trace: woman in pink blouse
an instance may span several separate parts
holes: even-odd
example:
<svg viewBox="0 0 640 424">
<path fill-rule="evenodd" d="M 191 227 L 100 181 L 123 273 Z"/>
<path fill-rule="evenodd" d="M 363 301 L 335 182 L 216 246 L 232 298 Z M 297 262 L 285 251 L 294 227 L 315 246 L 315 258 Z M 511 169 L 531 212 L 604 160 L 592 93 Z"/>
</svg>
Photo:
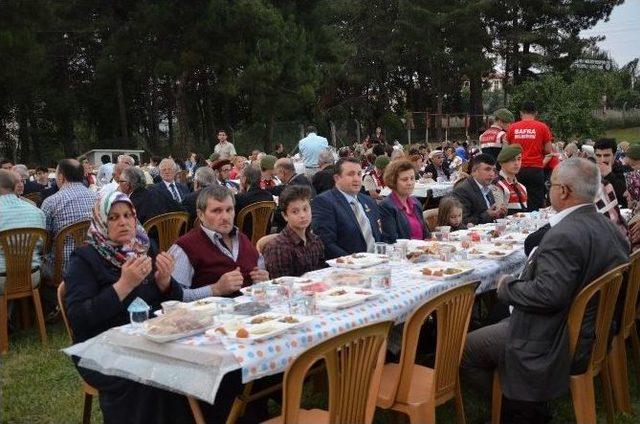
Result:
<svg viewBox="0 0 640 424">
<path fill-rule="evenodd" d="M 398 239 L 426 239 L 430 237 L 429 231 L 425 224 L 423 216 L 423 210 L 418 200 L 412 195 L 415 184 L 415 171 L 412 163 L 408 160 L 398 160 L 390 163 L 387 167 L 384 174 L 384 182 L 393 192 L 384 199 L 380 205 L 382 220 L 383 238 L 389 243 L 393 243 Z"/>
</svg>

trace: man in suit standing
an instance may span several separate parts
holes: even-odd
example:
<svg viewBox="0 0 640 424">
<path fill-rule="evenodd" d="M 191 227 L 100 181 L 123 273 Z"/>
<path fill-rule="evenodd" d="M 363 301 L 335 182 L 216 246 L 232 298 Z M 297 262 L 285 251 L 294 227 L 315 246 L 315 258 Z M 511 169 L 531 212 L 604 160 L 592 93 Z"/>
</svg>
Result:
<svg viewBox="0 0 640 424">
<path fill-rule="evenodd" d="M 173 159 L 165 158 L 160 163 L 158 167 L 162 181 L 153 185 L 152 189 L 171 196 L 177 203 L 181 203 L 184 198 L 189 192 L 188 188 L 183 184 L 175 181 L 175 176 L 179 169 Z"/>
<path fill-rule="evenodd" d="M 329 259 L 358 252 L 373 252 L 375 248 L 375 241 L 382 241 L 380 214 L 377 203 L 368 196 L 360 193 L 362 185 L 362 169 L 359 161 L 353 158 L 343 158 L 336 163 L 334 176 L 335 188 L 325 192 L 315 198 L 312 203 L 312 226 L 314 231 L 323 241 L 325 248 L 325 257 Z"/>
<path fill-rule="evenodd" d="M 471 176 L 453 190 L 453 195 L 459 199 L 463 206 L 463 223 L 466 224 L 472 223 L 473 225 L 492 222 L 496 219 L 506 216 L 507 209 L 503 203 L 497 204 L 491 189 L 492 183 L 495 178 L 495 158 L 486 154 L 480 154 L 475 156 L 471 165 Z"/>
<path fill-rule="evenodd" d="M 587 310 L 574 358 L 569 357 L 566 323 L 569 309 L 575 297 L 582 288 L 609 270 L 628 261 L 629 246 L 627 241 L 609 220 L 597 211 L 593 203 L 600 186 L 600 173 L 595 164 L 583 159 L 573 158 L 564 161 L 555 169 L 551 177 L 550 199 L 553 207 L 558 213 L 550 218 L 550 227 L 537 249 L 533 251 L 520 277 L 504 276 L 498 280 L 497 296 L 500 300 L 512 307 L 511 316 L 496 324 L 473 331 L 467 338 L 461 366 L 462 378 L 479 393 L 490 395 L 494 369 L 498 369 L 504 397 L 502 423 L 544 423 L 551 418 L 542 414 L 544 402 L 567 393 L 570 373 L 584 373 L 594 338 L 595 304 Z"/>
</svg>

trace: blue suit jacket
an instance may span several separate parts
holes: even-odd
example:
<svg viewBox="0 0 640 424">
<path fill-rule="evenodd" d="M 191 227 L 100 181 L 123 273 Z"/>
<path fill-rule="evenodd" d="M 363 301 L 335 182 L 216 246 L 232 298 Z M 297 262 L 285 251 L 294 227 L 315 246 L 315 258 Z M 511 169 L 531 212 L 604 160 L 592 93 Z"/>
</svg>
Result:
<svg viewBox="0 0 640 424">
<path fill-rule="evenodd" d="M 334 188 L 315 197 L 312 202 L 312 211 L 313 215 L 312 226 L 314 233 L 322 239 L 325 247 L 325 258 L 330 259 L 358 252 L 365 252 L 367 247 L 354 213 L 344 196 L 338 189 Z M 359 193 L 356 198 L 361 203 L 370 222 L 373 236 L 376 241 L 382 241 L 381 226 L 381 218 L 378 206 L 374 200 L 368 196 Z"/>
<path fill-rule="evenodd" d="M 157 190 L 165 195 L 168 194 L 173 200 L 173 196 L 170 191 L 167 187 L 163 180 L 159 182 L 154 184 L 149 187 L 152 190 Z M 176 181 L 175 185 L 180 197 L 181 202 L 185 197 L 190 192 L 187 186 L 183 184 Z"/>
<path fill-rule="evenodd" d="M 382 219 L 382 227 L 386 242 L 391 243 L 395 243 L 397 239 L 410 239 L 410 229 L 408 220 L 404 212 L 398 208 L 389 194 L 381 203 L 380 208 Z M 414 213 L 422 225 L 423 229 L 423 238 L 426 239 L 430 237 L 430 233 L 424 221 L 423 214 L 423 210 L 419 203 L 414 198 Z"/>
</svg>

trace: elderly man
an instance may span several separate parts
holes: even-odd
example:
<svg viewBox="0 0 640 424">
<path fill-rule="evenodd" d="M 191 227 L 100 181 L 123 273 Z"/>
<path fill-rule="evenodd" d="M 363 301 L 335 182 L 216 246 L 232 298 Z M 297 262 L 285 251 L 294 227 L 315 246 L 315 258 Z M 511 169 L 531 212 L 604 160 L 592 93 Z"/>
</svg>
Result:
<svg viewBox="0 0 640 424">
<path fill-rule="evenodd" d="M 176 202 L 181 203 L 183 198 L 188 194 L 189 190 L 184 184 L 175 181 L 175 177 L 179 169 L 173 159 L 165 158 L 160 162 L 159 167 L 160 174 L 162 181 L 153 185 L 151 189 L 170 195 Z"/>
<path fill-rule="evenodd" d="M 492 183 L 495 177 L 495 160 L 491 156 L 484 154 L 479 154 L 473 158 L 471 165 L 471 176 L 454 189 L 453 195 L 459 199 L 463 206 L 463 223 L 468 224 L 470 223 L 474 225 L 491 222 L 506 215 L 507 209 L 504 204 L 498 204 L 492 192 Z"/>
<path fill-rule="evenodd" d="M 99 192 L 99 196 L 102 197 L 118 189 L 120 176 L 123 170 L 130 167 L 134 166 L 135 162 L 134 158 L 128 155 L 119 155 L 117 163 L 113 169 L 112 177 L 113 175 L 112 181 L 107 184 L 103 185 Z"/>
<path fill-rule="evenodd" d="M 228 160 L 237 154 L 233 144 L 228 141 L 228 136 L 226 130 L 220 129 L 217 134 L 218 143 L 214 146 L 214 153 L 217 153 L 219 155 L 219 159 Z"/>
<path fill-rule="evenodd" d="M 79 221 L 91 218 L 92 210 L 98 198 L 95 193 L 83 185 L 84 170 L 80 162 L 74 159 L 63 159 L 58 164 L 56 171 L 56 183 L 59 188 L 58 192 L 46 198 L 43 202 L 41 208 L 46 218 L 46 227 L 52 239 L 65 227 Z M 64 245 L 63 270 L 66 265 L 70 255 L 75 247 L 69 239 Z M 52 266 L 55 259 L 52 254 L 47 259 L 48 265 Z"/>
<path fill-rule="evenodd" d="M 206 187 L 217 183 L 215 172 L 209 166 L 203 166 L 196 169 L 193 181 L 194 191 L 187 194 L 182 201 L 182 206 L 190 215 L 190 222 L 194 221 L 197 215 L 196 208 L 196 203 L 197 197 L 202 189 Z"/>
<path fill-rule="evenodd" d="M 434 150 L 430 153 L 429 158 L 430 160 L 428 165 L 424 169 L 424 175 L 430 174 L 431 179 L 438 181 L 448 181 L 450 177 L 450 171 L 449 167 L 445 165 L 444 160 L 444 152 L 441 150 Z"/>
<path fill-rule="evenodd" d="M 130 167 L 123 170 L 119 180 L 119 191 L 128 195 L 132 202 L 136 210 L 138 220 L 142 225 L 150 219 L 162 214 L 172 212 L 184 211 L 184 208 L 167 193 L 160 191 L 152 191 L 147 188 L 146 179 L 144 173 L 138 167 Z"/>
<path fill-rule="evenodd" d="M 296 185 L 309 187 L 312 199 L 315 195 L 315 191 L 310 180 L 304 174 L 296 174 L 294 165 L 291 159 L 287 158 L 279 158 L 274 165 L 274 173 L 281 182 L 283 184 L 271 188 L 270 191 L 274 196 L 279 196 L 286 187 Z M 273 223 L 279 233 L 286 225 L 286 221 L 283 216 L 283 210 L 278 206 L 275 211 L 273 219 Z"/>
<path fill-rule="evenodd" d="M 318 154 L 318 160 L 319 170 L 312 176 L 312 184 L 317 194 L 320 194 L 326 191 L 331 190 L 334 186 L 334 178 L 333 180 L 335 158 L 330 150 L 326 149 Z"/>
<path fill-rule="evenodd" d="M 189 301 L 211 296 L 234 296 L 239 294 L 239 288 L 268 279 L 268 273 L 264 268 L 264 261 L 251 242 L 234 224 L 234 196 L 228 188 L 217 185 L 213 185 L 202 189 L 197 200 L 197 212 L 202 226 L 193 229 L 178 239 L 168 252 L 177 260 L 172 277 L 184 287 L 183 292 L 184 300 Z"/>
<path fill-rule="evenodd" d="M 298 146 L 299 150 L 304 162 L 305 169 L 305 173 L 308 177 L 312 177 L 317 172 L 319 167 L 318 160 L 318 154 L 328 148 L 328 141 L 326 138 L 316 135 L 317 131 L 315 127 L 311 125 L 307 127 L 307 136 L 299 141 Z"/>
<path fill-rule="evenodd" d="M 480 135 L 479 139 L 479 143 L 482 153 L 489 155 L 496 159 L 506 141 L 505 139 L 506 131 L 510 123 L 514 122 L 514 116 L 512 112 L 504 108 L 502 108 L 495 111 L 493 115 L 493 122 L 489 128 Z"/>
<path fill-rule="evenodd" d="M 335 188 L 320 195 L 316 196 L 312 204 L 312 226 L 314 231 L 323 241 L 325 248 L 325 258 L 330 259 L 358 252 L 373 252 L 376 241 L 382 241 L 380 214 L 376 201 L 364 194 L 360 193 L 362 186 L 362 169 L 359 161 L 352 158 L 340 159 L 336 165 L 334 174 Z"/>
<path fill-rule="evenodd" d="M 580 373 L 585 369 L 594 335 L 594 305 L 588 308 L 575 357 L 570 359 L 568 352 L 567 314 L 574 299 L 582 288 L 609 270 L 628 261 L 629 244 L 611 222 L 596 211 L 593 203 L 600 184 L 600 174 L 596 165 L 584 159 L 572 158 L 564 161 L 555 169 L 551 177 L 550 199 L 553 207 L 558 213 L 550 218 L 550 227 L 537 249 L 533 251 L 519 278 L 505 276 L 499 280 L 497 294 L 499 299 L 512 307 L 511 317 L 470 333 L 467 339 L 461 366 L 462 377 L 477 393 L 490 396 L 494 370 L 498 369 L 503 392 L 506 400 L 503 406 L 503 423 L 534 423 L 547 422 L 547 418 L 540 416 L 541 403 L 555 398 L 567 392 L 570 373 Z"/>
<path fill-rule="evenodd" d="M 522 158 L 522 150 L 520 145 L 515 144 L 513 145 L 505 145 L 501 150 L 497 157 L 497 161 L 501 167 L 499 174 L 499 178 L 496 184 L 498 188 L 502 189 L 503 199 L 507 206 L 507 214 L 510 215 L 520 212 L 525 212 L 527 209 L 527 194 L 526 189 L 522 184 L 518 182 L 516 176 L 520 169 Z"/>
<path fill-rule="evenodd" d="M 37 182 L 31 181 L 28 169 L 26 165 L 22 164 L 18 164 L 13 166 L 12 170 L 19 174 L 21 180 L 24 186 L 23 192 L 22 194 L 24 195 L 41 191 L 41 187 Z"/>
</svg>

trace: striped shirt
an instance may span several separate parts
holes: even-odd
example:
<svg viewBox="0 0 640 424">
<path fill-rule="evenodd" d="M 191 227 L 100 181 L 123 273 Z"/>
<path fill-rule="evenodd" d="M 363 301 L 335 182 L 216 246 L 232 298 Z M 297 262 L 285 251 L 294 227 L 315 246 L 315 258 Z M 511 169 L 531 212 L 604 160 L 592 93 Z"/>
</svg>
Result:
<svg viewBox="0 0 640 424">
<path fill-rule="evenodd" d="M 45 199 L 42 204 L 41 208 L 46 218 L 46 228 L 49 233 L 50 237 L 54 237 L 58 234 L 60 230 L 69 225 L 79 221 L 91 218 L 92 213 L 92 209 L 97 200 L 97 195 L 91 190 L 87 188 L 80 182 L 72 182 L 64 184 L 57 193 Z M 63 269 L 67 262 L 71 253 L 75 247 L 72 241 L 68 240 L 64 248 Z M 54 259 L 52 255 L 46 259 L 49 264 L 53 264 Z"/>
<path fill-rule="evenodd" d="M 0 195 L 0 231 L 18 228 L 27 228 L 32 227 L 45 229 L 45 217 L 42 211 L 33 205 L 18 198 L 14 193 L 9 194 Z M 41 242 L 38 247 L 34 252 L 32 260 L 32 268 L 37 268 L 40 264 L 39 252 L 43 246 Z M 6 265 L 4 252 L 0 249 L 0 274 L 6 273 Z"/>
</svg>

